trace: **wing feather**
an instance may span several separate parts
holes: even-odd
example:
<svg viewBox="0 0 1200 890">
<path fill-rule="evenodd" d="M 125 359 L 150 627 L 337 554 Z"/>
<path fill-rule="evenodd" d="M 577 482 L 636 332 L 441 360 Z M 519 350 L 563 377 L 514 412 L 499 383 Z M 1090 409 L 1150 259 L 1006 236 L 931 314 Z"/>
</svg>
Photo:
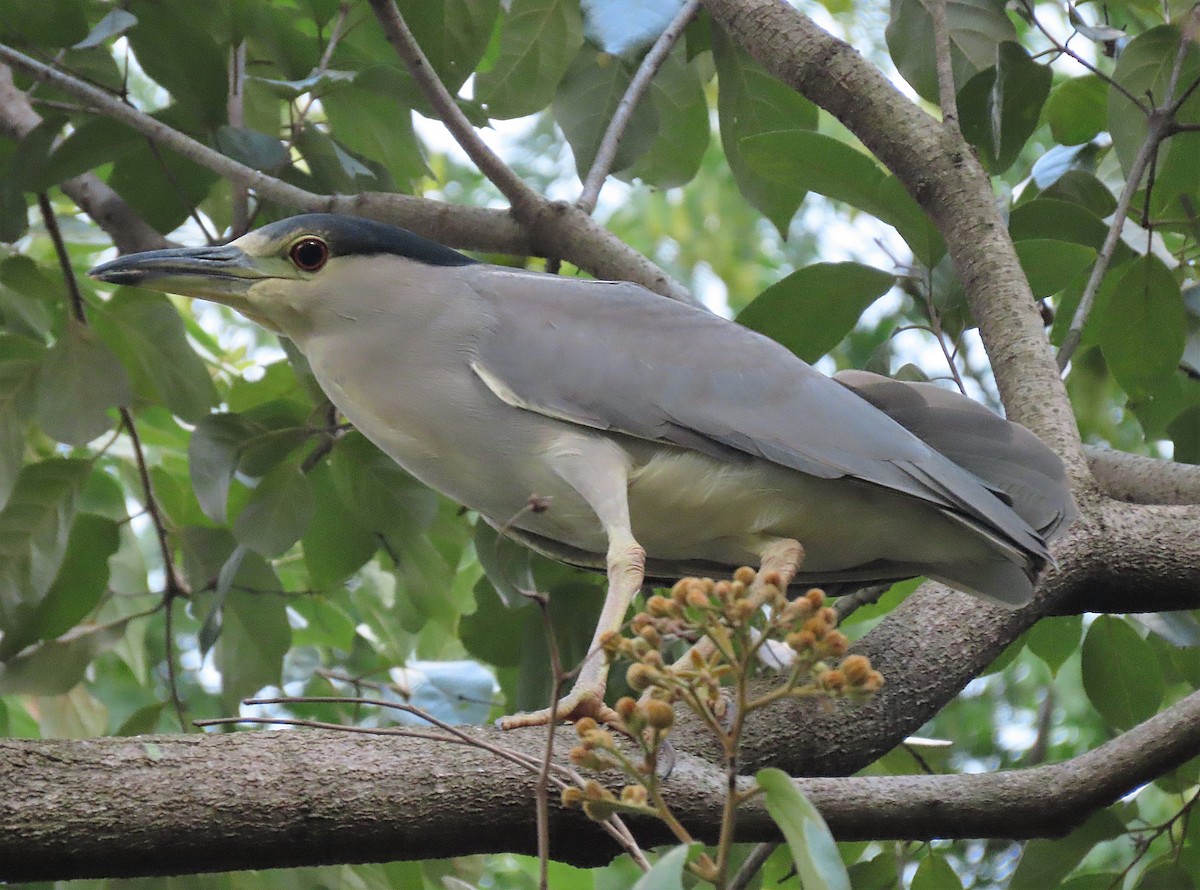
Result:
<svg viewBox="0 0 1200 890">
<path fill-rule="evenodd" d="M 491 390 L 510 404 L 583 425 L 692 449 L 726 459 L 758 458 L 823 478 L 851 477 L 916 497 L 959 515 L 1011 553 L 1010 558 L 1048 557 L 1042 537 L 985 484 L 859 395 L 820 373 L 772 340 L 711 314 L 656 295 L 636 285 L 572 279 L 480 265 L 457 270 L 493 308 L 493 323 L 475 346 L 474 368 Z"/>
</svg>

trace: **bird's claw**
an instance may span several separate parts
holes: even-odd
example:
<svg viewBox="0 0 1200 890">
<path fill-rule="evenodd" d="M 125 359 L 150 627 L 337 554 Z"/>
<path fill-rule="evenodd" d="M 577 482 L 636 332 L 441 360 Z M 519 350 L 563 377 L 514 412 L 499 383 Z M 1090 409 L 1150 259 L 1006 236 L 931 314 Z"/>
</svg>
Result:
<svg viewBox="0 0 1200 890">
<path fill-rule="evenodd" d="M 602 725 L 620 721 L 618 713 L 605 704 L 601 695 L 591 690 L 572 691 L 558 702 L 553 712 L 548 708 L 532 712 L 514 714 L 497 720 L 496 724 L 499 729 L 504 730 L 534 726 L 544 726 L 551 722 L 574 722 L 588 716 Z"/>
</svg>

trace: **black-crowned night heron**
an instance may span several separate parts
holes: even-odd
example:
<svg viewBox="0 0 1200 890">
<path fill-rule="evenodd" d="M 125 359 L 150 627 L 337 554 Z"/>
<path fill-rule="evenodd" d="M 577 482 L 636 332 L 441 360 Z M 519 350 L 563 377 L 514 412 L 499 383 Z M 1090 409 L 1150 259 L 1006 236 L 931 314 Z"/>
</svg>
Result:
<svg viewBox="0 0 1200 890">
<path fill-rule="evenodd" d="M 853 371 L 829 379 L 765 336 L 630 284 L 575 279 L 484 264 L 399 228 L 357 218 L 313 213 L 272 223 L 225 246 L 162 250 L 125 256 L 91 270 L 96 279 L 202 298 L 228 305 L 297 344 L 331 401 L 359 430 L 412 474 L 538 550 L 570 564 L 607 570 L 609 586 L 590 656 L 560 708 L 560 717 L 598 712 L 607 670 L 596 644 L 617 626 L 646 578 L 724 572 L 744 564 L 770 565 L 795 584 L 859 584 L 924 575 L 994 602 L 1015 606 L 1029 601 L 1038 570 L 1048 561 L 1047 539 L 1074 515 L 1061 463 L 1034 435 L 956 393 Z M 510 717 L 508 726 L 546 721 L 547 713 Z M 547 500 L 548 510 L 526 509 L 533 494 Z"/>
</svg>

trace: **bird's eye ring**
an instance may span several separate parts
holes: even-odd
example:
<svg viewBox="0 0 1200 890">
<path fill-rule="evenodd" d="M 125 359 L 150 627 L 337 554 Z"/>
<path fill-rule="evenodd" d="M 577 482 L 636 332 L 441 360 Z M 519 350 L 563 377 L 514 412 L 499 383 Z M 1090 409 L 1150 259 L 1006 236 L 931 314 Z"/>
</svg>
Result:
<svg viewBox="0 0 1200 890">
<path fill-rule="evenodd" d="M 330 254 L 328 245 L 322 239 L 312 236 L 307 236 L 295 242 L 291 247 L 289 253 L 290 259 L 297 268 L 303 271 L 312 273 L 320 270 L 328 261 Z"/>
</svg>

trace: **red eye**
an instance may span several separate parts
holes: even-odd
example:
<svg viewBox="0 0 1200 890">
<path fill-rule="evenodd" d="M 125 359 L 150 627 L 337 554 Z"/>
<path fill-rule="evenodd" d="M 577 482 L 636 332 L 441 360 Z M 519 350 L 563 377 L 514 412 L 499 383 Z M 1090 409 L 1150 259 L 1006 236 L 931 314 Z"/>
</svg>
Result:
<svg viewBox="0 0 1200 890">
<path fill-rule="evenodd" d="M 306 272 L 315 272 L 320 270 L 326 263 L 330 255 L 328 245 L 322 240 L 316 237 L 305 237 L 293 244 L 289 254 L 292 261 L 297 268 Z"/>
</svg>

